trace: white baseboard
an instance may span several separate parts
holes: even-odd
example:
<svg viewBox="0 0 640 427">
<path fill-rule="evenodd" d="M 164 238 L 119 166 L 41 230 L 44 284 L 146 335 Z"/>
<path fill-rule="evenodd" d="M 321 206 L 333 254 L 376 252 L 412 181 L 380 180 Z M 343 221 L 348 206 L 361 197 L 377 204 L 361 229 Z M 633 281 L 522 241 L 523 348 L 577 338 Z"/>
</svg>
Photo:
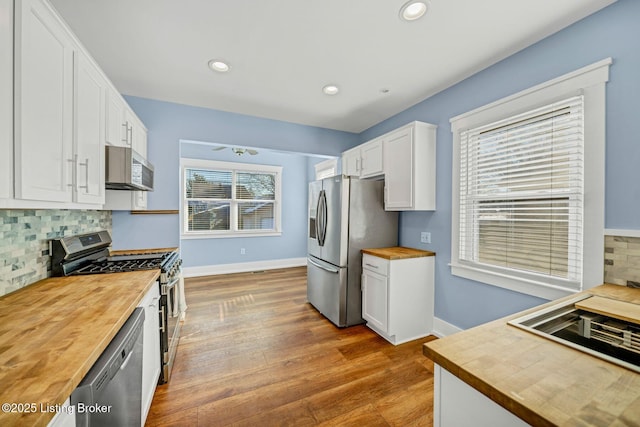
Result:
<svg viewBox="0 0 640 427">
<path fill-rule="evenodd" d="M 433 334 L 441 338 L 447 336 L 452 335 L 463 330 L 462 329 L 443 320 L 436 317 L 435 316 L 434 321 Z"/>
<path fill-rule="evenodd" d="M 183 277 L 197 277 L 202 276 L 226 274 L 247 272 L 305 266 L 307 265 L 307 257 L 296 258 L 250 262 L 244 263 L 240 263 L 213 265 L 186 267 L 182 268 Z"/>
</svg>

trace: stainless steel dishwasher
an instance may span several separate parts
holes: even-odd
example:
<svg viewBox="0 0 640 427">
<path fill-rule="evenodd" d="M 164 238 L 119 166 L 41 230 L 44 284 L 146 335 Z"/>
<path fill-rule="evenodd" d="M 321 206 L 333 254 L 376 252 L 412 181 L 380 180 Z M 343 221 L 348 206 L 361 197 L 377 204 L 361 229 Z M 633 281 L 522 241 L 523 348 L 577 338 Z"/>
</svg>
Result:
<svg viewBox="0 0 640 427">
<path fill-rule="evenodd" d="M 76 427 L 108 426 L 110 427 L 141 426 L 141 411 L 144 309 L 137 307 L 81 382 L 71 396 L 71 403 L 76 412 Z"/>
</svg>

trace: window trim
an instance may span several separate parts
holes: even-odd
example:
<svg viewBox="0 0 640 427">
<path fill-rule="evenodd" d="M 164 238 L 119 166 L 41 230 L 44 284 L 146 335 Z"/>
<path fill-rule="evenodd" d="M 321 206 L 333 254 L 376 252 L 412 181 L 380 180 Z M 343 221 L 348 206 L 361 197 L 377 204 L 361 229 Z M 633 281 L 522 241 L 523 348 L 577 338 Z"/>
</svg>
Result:
<svg viewBox="0 0 640 427">
<path fill-rule="evenodd" d="M 583 265 L 581 290 L 602 284 L 604 273 L 603 259 L 604 235 L 605 124 L 606 107 L 605 102 L 605 85 L 609 78 L 609 67 L 612 62 L 611 57 L 595 63 L 500 100 L 450 119 L 453 137 L 452 186 L 452 216 L 451 271 L 453 275 L 547 299 L 554 299 L 577 292 L 558 283 L 550 284 L 542 274 L 539 279 L 528 274 L 519 275 L 516 270 L 497 271 L 464 264 L 459 258 L 459 236 L 460 212 L 459 199 L 460 169 L 460 132 L 469 129 L 532 110 L 537 107 L 581 94 L 584 96 L 584 147 L 585 165 L 584 189 L 585 195 L 583 226 Z"/>
<path fill-rule="evenodd" d="M 260 237 L 279 236 L 283 233 L 281 227 L 282 221 L 282 166 L 278 166 L 221 161 L 200 159 L 185 158 L 181 158 L 180 165 L 180 238 L 183 239 L 239 238 L 250 237 Z M 186 231 L 186 211 L 187 201 L 185 187 L 185 175 L 186 169 L 195 169 L 193 168 L 227 171 L 244 172 L 259 172 L 272 173 L 276 175 L 275 184 L 274 219 L 274 230 L 261 231 L 255 230 L 203 231 Z"/>
</svg>

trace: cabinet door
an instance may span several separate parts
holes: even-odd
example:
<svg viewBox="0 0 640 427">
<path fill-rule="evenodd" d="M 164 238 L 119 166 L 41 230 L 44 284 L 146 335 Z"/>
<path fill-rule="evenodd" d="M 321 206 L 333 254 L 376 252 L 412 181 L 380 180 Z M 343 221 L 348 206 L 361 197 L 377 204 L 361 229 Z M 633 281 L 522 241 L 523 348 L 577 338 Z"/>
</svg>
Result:
<svg viewBox="0 0 640 427">
<path fill-rule="evenodd" d="M 124 112 L 125 122 L 125 126 L 127 130 L 127 144 L 131 146 L 135 151 L 144 156 L 144 153 L 139 152 L 141 148 L 140 143 L 140 138 L 139 134 L 141 126 L 138 121 L 134 113 L 126 106 Z"/>
<path fill-rule="evenodd" d="M 356 148 L 346 151 L 342 154 L 342 174 L 344 175 L 358 177 L 360 176 L 361 160 L 361 154 L 359 148 Z"/>
<path fill-rule="evenodd" d="M 384 141 L 385 169 L 385 210 L 393 210 L 412 209 L 414 200 L 413 159 L 413 132 L 412 128 L 408 128 L 389 135 Z"/>
<path fill-rule="evenodd" d="M 75 70 L 74 78 L 75 82 L 74 102 L 75 122 L 75 152 L 77 157 L 76 170 L 76 201 L 82 203 L 104 204 L 105 194 L 105 158 L 105 91 L 106 83 L 99 71 L 80 50 L 74 54 Z"/>
<path fill-rule="evenodd" d="M 76 417 L 74 408 L 71 407 L 70 402 L 70 398 L 67 398 L 65 402 L 63 403 L 61 408 L 54 416 L 47 426 L 48 427 L 76 427 Z"/>
<path fill-rule="evenodd" d="M 132 195 L 132 210 L 146 210 L 147 208 L 147 191 L 134 191 Z"/>
<path fill-rule="evenodd" d="M 161 369 L 160 354 L 160 338 L 159 305 L 160 297 L 158 285 L 155 284 L 142 301 L 141 305 L 145 310 L 144 334 L 143 339 L 143 362 L 142 385 L 142 414 L 141 425 L 144 425 L 152 400 L 157 384 Z"/>
<path fill-rule="evenodd" d="M 73 44 L 69 35 L 48 6 L 38 0 L 24 0 L 16 3 L 15 86 L 15 198 L 33 200 L 72 202 L 72 175 L 74 159 L 72 153 L 73 144 L 72 135 L 73 114 L 72 107 L 73 85 Z"/>
<path fill-rule="evenodd" d="M 143 125 L 136 119 L 134 119 L 132 127 L 132 146 L 134 150 L 144 157 L 147 158 L 147 132 Z M 147 199 L 148 191 L 134 191 L 132 194 L 132 210 L 146 210 L 147 206 Z"/>
<path fill-rule="evenodd" d="M 0 157 L 0 198 L 13 198 L 13 193 L 13 75 L 13 0 L 0 0 L 0 152 L 3 154 Z"/>
<path fill-rule="evenodd" d="M 362 275 L 362 317 L 372 326 L 380 330 L 381 332 L 386 333 L 388 329 L 388 288 L 387 277 L 374 272 L 365 268 Z"/>
<path fill-rule="evenodd" d="M 383 142 L 381 138 L 367 143 L 361 146 L 361 168 L 360 177 L 365 178 L 382 175 L 384 173 L 383 166 Z"/>
<path fill-rule="evenodd" d="M 116 93 L 114 89 L 110 87 L 107 96 L 106 133 L 106 143 L 113 146 L 129 146 L 130 144 L 128 128 L 125 122 L 125 106 L 124 102 L 118 93 Z"/>
</svg>

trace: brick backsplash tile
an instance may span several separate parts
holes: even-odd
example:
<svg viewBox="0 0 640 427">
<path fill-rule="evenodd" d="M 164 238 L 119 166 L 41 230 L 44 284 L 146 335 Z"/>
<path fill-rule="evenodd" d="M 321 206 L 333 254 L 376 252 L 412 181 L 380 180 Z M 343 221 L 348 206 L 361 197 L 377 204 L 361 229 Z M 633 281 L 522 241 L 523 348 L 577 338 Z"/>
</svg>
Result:
<svg viewBox="0 0 640 427">
<path fill-rule="evenodd" d="M 0 210 L 0 296 L 14 291 L 34 282 L 50 276 L 51 271 L 48 240 L 66 236 L 102 230 L 107 230 L 111 232 L 112 226 L 111 211 L 71 210 Z"/>
<path fill-rule="evenodd" d="M 626 285 L 628 281 L 640 281 L 640 238 L 636 237 L 610 236 L 605 236 L 604 261 L 605 259 L 604 272 L 604 282 L 622 285 Z"/>
</svg>

